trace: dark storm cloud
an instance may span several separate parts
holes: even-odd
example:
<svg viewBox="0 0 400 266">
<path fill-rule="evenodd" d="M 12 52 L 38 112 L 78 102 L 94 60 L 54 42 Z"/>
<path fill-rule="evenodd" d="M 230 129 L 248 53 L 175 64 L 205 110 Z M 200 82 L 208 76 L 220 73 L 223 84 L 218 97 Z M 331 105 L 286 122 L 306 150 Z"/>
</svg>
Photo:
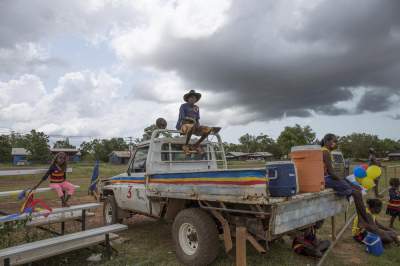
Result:
<svg viewBox="0 0 400 266">
<path fill-rule="evenodd" d="M 397 114 L 390 117 L 395 120 L 400 120 L 400 114 Z"/>
<path fill-rule="evenodd" d="M 300 22 L 294 19 L 290 1 L 234 1 L 228 13 L 228 22 L 210 37 L 192 40 L 164 36 L 162 44 L 158 50 L 150 56 L 141 58 L 140 63 L 152 65 L 164 70 L 177 71 L 189 87 L 203 88 L 211 91 L 228 93 L 230 97 L 220 104 L 218 108 L 238 105 L 246 107 L 249 112 L 256 112 L 259 120 L 279 118 L 285 115 L 302 117 L 309 116 L 313 112 L 331 115 L 339 115 L 351 112 L 382 111 L 392 108 L 389 98 L 400 91 L 400 1 L 348 0 L 330 1 L 326 0 L 319 3 L 315 8 L 300 10 L 303 14 Z M 368 89 L 355 110 L 335 107 L 336 103 L 353 99 L 353 90 L 358 87 L 375 88 L 374 92 Z"/>
<path fill-rule="evenodd" d="M 398 92 L 390 90 L 384 89 L 374 89 L 376 90 L 371 90 L 366 92 L 363 96 L 359 102 L 357 106 L 357 111 L 360 112 L 364 111 L 377 112 L 384 111 L 391 108 L 395 104 L 397 104 L 393 102 L 393 96 L 397 94 L 398 94 Z"/>
</svg>

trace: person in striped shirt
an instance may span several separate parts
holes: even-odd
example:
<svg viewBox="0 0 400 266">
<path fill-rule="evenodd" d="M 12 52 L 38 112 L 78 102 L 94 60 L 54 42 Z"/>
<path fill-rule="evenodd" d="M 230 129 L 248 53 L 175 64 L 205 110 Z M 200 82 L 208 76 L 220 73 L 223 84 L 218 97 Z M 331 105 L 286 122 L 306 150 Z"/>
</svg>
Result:
<svg viewBox="0 0 400 266">
<path fill-rule="evenodd" d="M 40 182 L 34 187 L 31 189 L 34 190 L 41 185 L 41 183 L 48 179 L 50 182 L 49 187 L 55 190 L 57 194 L 61 201 L 62 207 L 69 207 L 68 201 L 74 193 L 75 189 L 74 185 L 66 180 L 67 176 L 66 174 L 67 166 L 67 155 L 63 152 L 61 152 L 56 154 L 48 170 L 45 175 L 41 178 Z"/>
</svg>

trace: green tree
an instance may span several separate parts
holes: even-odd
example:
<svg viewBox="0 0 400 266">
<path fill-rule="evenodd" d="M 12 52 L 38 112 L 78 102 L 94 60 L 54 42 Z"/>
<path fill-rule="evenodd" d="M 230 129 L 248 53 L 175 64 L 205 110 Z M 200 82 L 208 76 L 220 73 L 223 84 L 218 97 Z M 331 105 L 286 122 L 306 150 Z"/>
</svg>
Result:
<svg viewBox="0 0 400 266">
<path fill-rule="evenodd" d="M 48 144 L 49 142 L 49 137 L 45 134 L 42 132 L 38 132 L 32 129 L 30 133 L 23 136 L 22 143 L 24 146 L 31 154 L 29 157 L 30 160 L 34 162 L 39 162 L 44 163 L 49 161 L 51 157 L 50 152 L 50 148 Z"/>
<path fill-rule="evenodd" d="M 76 147 L 70 144 L 68 136 L 65 140 L 59 140 L 54 143 L 53 148 L 76 148 Z"/>
<path fill-rule="evenodd" d="M 0 135 L 0 162 L 10 162 L 12 158 L 11 153 L 12 146 L 11 143 L 10 137 L 7 135 Z"/>
<path fill-rule="evenodd" d="M 339 146 L 345 157 L 361 159 L 365 159 L 368 158 L 369 152 L 368 153 L 369 148 L 374 148 L 377 152 L 379 157 L 379 153 L 381 153 L 379 145 L 380 143 L 378 136 L 364 133 L 352 133 L 352 134 L 345 136 L 339 138 Z"/>
<path fill-rule="evenodd" d="M 105 162 L 108 162 L 110 153 L 115 150 L 128 150 L 128 146 L 125 142 L 123 138 L 113 138 L 109 139 L 95 139 L 89 142 L 84 142 L 80 145 L 80 149 L 84 160 L 98 159 Z"/>
<path fill-rule="evenodd" d="M 291 147 L 298 145 L 314 144 L 316 139 L 316 135 L 313 131 L 310 126 L 301 127 L 301 126 L 297 124 L 293 127 L 285 127 L 285 128 L 281 133 L 277 140 L 277 142 L 279 145 L 281 149 L 284 154 L 288 154 L 290 151 Z"/>
</svg>

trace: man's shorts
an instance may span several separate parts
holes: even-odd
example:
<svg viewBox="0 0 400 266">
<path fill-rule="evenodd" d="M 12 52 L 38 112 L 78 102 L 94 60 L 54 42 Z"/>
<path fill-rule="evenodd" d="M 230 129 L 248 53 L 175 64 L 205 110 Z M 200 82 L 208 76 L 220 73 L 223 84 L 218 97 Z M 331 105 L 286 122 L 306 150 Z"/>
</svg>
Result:
<svg viewBox="0 0 400 266">
<path fill-rule="evenodd" d="M 180 132 L 184 135 L 185 135 L 191 130 L 192 130 L 192 134 L 199 136 L 207 135 L 211 133 L 212 129 L 211 127 L 203 126 L 198 126 L 195 124 L 191 124 L 187 123 L 189 124 L 183 124 L 181 127 Z"/>
<path fill-rule="evenodd" d="M 353 193 L 355 189 L 347 180 L 343 179 L 337 180 L 328 175 L 329 176 L 325 176 L 325 187 L 327 188 L 331 188 L 336 191 L 338 195 L 342 196 L 346 196 L 349 197 Z"/>
</svg>

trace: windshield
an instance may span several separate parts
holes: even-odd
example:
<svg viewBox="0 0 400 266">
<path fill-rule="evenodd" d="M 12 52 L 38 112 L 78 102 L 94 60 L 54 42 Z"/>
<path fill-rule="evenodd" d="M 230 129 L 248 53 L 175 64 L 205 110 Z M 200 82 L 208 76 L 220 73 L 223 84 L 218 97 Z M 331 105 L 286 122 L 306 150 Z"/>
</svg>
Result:
<svg viewBox="0 0 400 266">
<path fill-rule="evenodd" d="M 135 154 L 130 166 L 130 170 L 133 172 L 145 172 L 147 156 L 149 148 L 148 146 L 144 147 L 141 147 L 136 149 Z"/>
</svg>

